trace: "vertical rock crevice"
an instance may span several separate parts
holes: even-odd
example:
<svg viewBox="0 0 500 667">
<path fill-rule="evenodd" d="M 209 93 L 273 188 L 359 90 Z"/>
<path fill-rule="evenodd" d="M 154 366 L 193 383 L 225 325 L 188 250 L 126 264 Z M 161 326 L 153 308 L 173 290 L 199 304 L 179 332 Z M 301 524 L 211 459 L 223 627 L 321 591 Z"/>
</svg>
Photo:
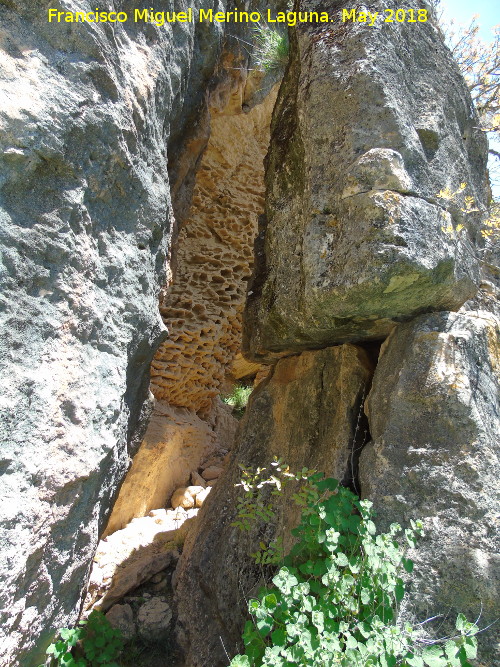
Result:
<svg viewBox="0 0 500 667">
<path fill-rule="evenodd" d="M 218 667 L 228 665 L 220 639 L 232 654 L 239 650 L 242 625 L 246 616 L 246 601 L 259 582 L 260 569 L 249 555 L 258 549 L 260 540 L 270 541 L 279 535 L 283 536 L 286 549 L 290 544 L 290 530 L 298 519 L 298 511 L 292 511 L 291 488 L 281 497 L 274 498 L 276 520 L 262 525 L 257 522 L 251 531 L 243 534 L 232 524 L 236 517 L 239 491 L 235 485 L 240 481 L 240 464 L 254 468 L 269 466 L 274 456 L 280 457 L 294 472 L 311 467 L 339 479 L 344 477 L 355 438 L 356 422 L 363 394 L 371 379 L 373 366 L 366 352 L 360 346 L 345 345 L 311 351 L 281 359 L 253 392 L 239 429 L 236 446 L 226 470 L 203 506 L 196 526 L 187 538 L 177 571 L 178 638 L 186 652 L 186 663 L 195 667 L 209 664 Z"/>
<path fill-rule="evenodd" d="M 169 332 L 168 337 L 158 348 L 151 367 L 151 388 L 156 400 L 147 432 L 121 488 L 106 529 L 105 536 L 125 526 L 130 520 L 167 505 L 173 492 L 189 483 L 190 474 L 213 453 L 225 454 L 232 444 L 237 423 L 218 396 L 234 382 L 234 374 L 248 371 L 241 362 L 237 372 L 232 368 L 241 346 L 241 319 L 248 279 L 252 271 L 252 244 L 257 231 L 257 220 L 264 207 L 264 171 L 263 160 L 269 144 L 269 127 L 277 90 L 270 85 L 268 94 L 250 104 L 263 75 L 246 72 L 242 60 L 227 52 L 221 58 L 217 85 L 212 88 L 209 98 L 209 135 L 194 178 L 191 204 L 181 225 L 175 246 L 175 271 L 171 282 L 164 291 L 160 305 L 163 321 Z M 191 164 L 195 159 L 179 158 L 179 164 Z M 259 365 L 249 368 L 254 375 Z"/>
<path fill-rule="evenodd" d="M 175 233 L 171 187 L 180 216 L 189 191 L 177 189 L 177 177 L 187 183 L 206 141 L 204 123 L 207 94 L 223 46 L 224 26 L 216 22 L 158 25 L 130 20 L 126 23 L 48 22 L 43 4 L 17 0 L 0 4 L 2 59 L 0 129 L 0 222 L 2 226 L 2 351 L 0 362 L 3 386 L 1 413 L 3 463 L 1 481 L 2 510 L 0 521 L 0 655 L 7 665 L 38 665 L 56 629 L 73 623 L 78 616 L 83 589 L 100 534 L 148 419 L 148 375 L 152 355 L 166 333 L 158 309 L 159 291 L 170 271 L 169 260 Z M 173 158 L 184 137 L 191 146 L 191 154 L 182 166 Z M 69 13 L 83 8 L 65 0 L 57 8 Z M 134 4 L 126 0 L 119 7 L 133 18 Z M 201 2 L 191 3 L 195 14 Z"/>
</svg>

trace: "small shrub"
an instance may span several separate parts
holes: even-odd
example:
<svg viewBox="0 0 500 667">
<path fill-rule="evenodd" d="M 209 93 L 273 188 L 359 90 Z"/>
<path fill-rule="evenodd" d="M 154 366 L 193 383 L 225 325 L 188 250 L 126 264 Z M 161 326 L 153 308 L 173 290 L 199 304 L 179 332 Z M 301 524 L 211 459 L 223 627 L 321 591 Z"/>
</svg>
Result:
<svg viewBox="0 0 500 667">
<path fill-rule="evenodd" d="M 120 631 L 112 627 L 108 620 L 101 612 L 93 611 L 86 620 L 80 621 L 75 628 L 64 628 L 59 631 L 59 638 L 47 648 L 47 654 L 50 658 L 49 665 L 60 667 L 119 667 L 117 661 L 123 646 L 123 642 Z"/>
<path fill-rule="evenodd" d="M 252 387 L 243 385 L 235 385 L 231 394 L 230 395 L 221 397 L 222 401 L 233 408 L 233 415 L 239 419 L 244 413 L 250 395 L 252 391 Z"/>
<path fill-rule="evenodd" d="M 302 509 L 301 523 L 292 532 L 297 541 L 272 580 L 272 585 L 262 589 L 257 598 L 249 600 L 250 620 L 246 623 L 243 635 L 245 654 L 236 656 L 229 667 L 246 667 L 307 665 L 313 667 L 336 665 L 343 667 L 441 667 L 470 666 L 468 660 L 476 657 L 478 628 L 459 614 L 456 624 L 457 634 L 440 643 L 430 641 L 407 623 L 402 626 L 397 621 L 398 607 L 406 592 L 402 573 L 413 571 L 413 562 L 407 557 L 398 537 L 402 535 L 407 547 L 414 547 L 418 536 L 423 534 L 421 522 L 411 522 L 411 528 L 404 530 L 394 523 L 387 534 L 378 534 L 373 519 L 372 502 L 360 500 L 335 480 L 316 473 L 309 476 L 293 499 Z M 303 479 L 308 470 L 295 477 L 278 460 L 270 477 L 266 479 L 262 468 L 253 475 L 245 468 L 242 485 L 245 492 L 240 501 L 238 519 L 234 524 L 245 530 L 255 516 L 270 520 L 272 509 L 258 502 L 259 491 L 266 484 L 274 484 L 278 493 L 284 480 Z M 261 544 L 261 551 L 254 555 L 260 563 L 266 551 Z"/>
<path fill-rule="evenodd" d="M 256 69 L 266 72 L 270 72 L 284 70 L 288 62 L 289 54 L 289 47 L 288 36 L 286 32 L 279 32 L 270 26 L 257 24 L 254 29 L 254 42 L 255 44 L 252 56 L 253 63 Z"/>
</svg>

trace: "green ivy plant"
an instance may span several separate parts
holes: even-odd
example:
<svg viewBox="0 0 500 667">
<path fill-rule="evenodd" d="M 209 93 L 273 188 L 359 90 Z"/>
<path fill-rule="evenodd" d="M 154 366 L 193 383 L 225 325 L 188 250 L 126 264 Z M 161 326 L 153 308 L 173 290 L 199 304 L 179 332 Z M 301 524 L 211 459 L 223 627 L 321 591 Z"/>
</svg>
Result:
<svg viewBox="0 0 500 667">
<path fill-rule="evenodd" d="M 73 628 L 64 628 L 59 631 L 57 640 L 49 646 L 46 652 L 50 659 L 49 665 L 60 667 L 119 667 L 117 660 L 123 647 L 123 642 L 120 631 L 112 627 L 104 615 L 98 611 L 93 611 L 86 620 L 82 620 Z"/>
<path fill-rule="evenodd" d="M 291 666 L 295 665 L 357 667 L 470 667 L 469 660 L 476 657 L 478 627 L 459 614 L 456 623 L 457 635 L 435 643 L 423 636 L 420 626 L 398 623 L 398 608 L 405 594 L 403 572 L 412 573 L 414 563 L 405 556 L 405 548 L 415 547 L 418 536 L 423 534 L 422 522 L 414 520 L 404 532 L 399 524 L 392 524 L 387 534 L 377 534 L 371 502 L 359 500 L 351 491 L 319 473 L 292 475 L 280 461 L 275 461 L 273 473 L 266 479 L 264 468 L 252 474 L 247 468 L 243 470 L 243 491 L 236 524 L 245 530 L 257 516 L 270 521 L 272 508 L 259 502 L 258 497 L 266 484 L 278 486 L 291 479 L 306 479 L 294 500 L 302 509 L 301 523 L 291 532 L 297 541 L 288 555 L 281 560 L 281 565 L 270 586 L 261 590 L 257 598 L 249 600 L 249 610 L 252 620 L 247 621 L 243 635 L 246 654 L 235 656 L 229 667 Z M 265 565 L 266 548 L 262 548 L 253 557 Z M 270 553 L 277 553 L 273 545 Z"/>
</svg>

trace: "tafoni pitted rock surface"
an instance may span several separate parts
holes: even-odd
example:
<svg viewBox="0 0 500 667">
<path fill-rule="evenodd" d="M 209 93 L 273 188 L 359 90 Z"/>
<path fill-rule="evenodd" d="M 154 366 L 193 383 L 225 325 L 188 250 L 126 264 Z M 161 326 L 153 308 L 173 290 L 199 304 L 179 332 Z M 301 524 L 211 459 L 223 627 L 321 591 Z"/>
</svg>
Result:
<svg viewBox="0 0 500 667">
<path fill-rule="evenodd" d="M 427 534 L 414 556 L 417 567 L 402 608 L 405 618 L 464 612 L 474 621 L 482 608 L 484 624 L 500 617 L 498 589 L 499 275 L 497 245 L 480 234 L 488 197 L 487 144 L 466 85 L 433 19 L 415 24 L 342 22 L 343 2 L 332 0 L 327 8 L 333 21 L 289 25 L 290 64 L 265 74 L 251 57 L 260 29 L 246 22 L 47 22 L 47 7 L 38 0 L 0 0 L 0 224 L 1 264 L 0 667 L 38 667 L 58 630 L 98 607 L 129 637 L 147 644 L 174 642 L 176 667 L 224 667 L 240 649 L 248 598 L 259 585 L 262 572 L 251 557 L 261 542 L 281 535 L 286 549 L 298 514 L 290 501 L 292 485 L 277 497 L 274 519 L 243 534 L 235 527 L 241 466 L 268 466 L 276 455 L 294 470 L 315 469 L 331 474 L 375 504 L 381 525 L 422 517 Z M 500 665 L 495 625 L 479 636 L 480 667 Z M 239 381 L 243 396 L 255 387 L 239 427 L 231 407 L 220 401 Z M 194 0 L 191 9 L 234 10 L 232 1 Z M 58 0 L 61 11 L 94 10 L 89 1 Z M 187 1 L 158 0 L 157 11 L 188 10 Z M 325 11 L 320 0 L 296 0 L 296 11 Z M 400 7 L 396 0 L 372 0 L 370 12 Z M 247 10 L 285 8 L 279 3 L 245 2 Z M 133 14 L 132 0 L 110 1 L 108 6 Z M 427 8 L 426 0 L 407 0 L 406 8 Z"/>
</svg>

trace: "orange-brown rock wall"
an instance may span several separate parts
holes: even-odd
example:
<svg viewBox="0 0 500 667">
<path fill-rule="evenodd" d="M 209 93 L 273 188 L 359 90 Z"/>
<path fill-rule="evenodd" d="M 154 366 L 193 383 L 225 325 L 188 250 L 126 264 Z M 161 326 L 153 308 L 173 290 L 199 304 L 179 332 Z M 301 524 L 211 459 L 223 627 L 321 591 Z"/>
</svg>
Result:
<svg viewBox="0 0 500 667">
<path fill-rule="evenodd" d="M 191 408 L 203 416 L 209 413 L 231 363 L 240 348 L 242 311 L 246 290 L 246 284 L 252 270 L 253 242 L 257 232 L 258 217 L 264 210 L 264 170 L 263 161 L 269 142 L 269 127 L 275 94 L 271 94 L 247 113 L 229 114 L 212 112 L 210 139 L 197 175 L 190 215 L 179 233 L 175 279 L 161 305 L 161 312 L 170 336 L 157 352 L 151 368 L 152 388 L 156 398 L 174 405 Z"/>
</svg>

